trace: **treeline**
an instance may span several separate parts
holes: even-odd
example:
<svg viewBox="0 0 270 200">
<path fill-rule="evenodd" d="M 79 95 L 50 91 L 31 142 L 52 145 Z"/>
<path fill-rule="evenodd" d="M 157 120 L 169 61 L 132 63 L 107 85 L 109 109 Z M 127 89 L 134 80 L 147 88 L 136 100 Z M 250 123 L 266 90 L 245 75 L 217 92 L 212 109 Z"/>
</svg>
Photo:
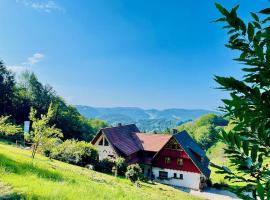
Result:
<svg viewBox="0 0 270 200">
<path fill-rule="evenodd" d="M 55 112 L 55 113 L 50 123 L 54 125 L 59 129 L 62 130 L 63 136 L 63 140 L 70 139 L 89 141 L 92 139 L 98 129 L 108 125 L 102 120 L 88 120 L 79 113 L 76 108 L 66 103 L 63 98 L 56 94 L 55 90 L 49 85 L 45 85 L 41 83 L 33 72 L 25 71 L 16 78 L 14 73 L 7 69 L 3 62 L 0 60 L 0 116 L 10 116 L 9 120 L 18 125 L 23 125 L 24 121 L 28 121 L 31 107 L 36 110 L 38 116 L 46 113 L 51 103 Z"/>
</svg>

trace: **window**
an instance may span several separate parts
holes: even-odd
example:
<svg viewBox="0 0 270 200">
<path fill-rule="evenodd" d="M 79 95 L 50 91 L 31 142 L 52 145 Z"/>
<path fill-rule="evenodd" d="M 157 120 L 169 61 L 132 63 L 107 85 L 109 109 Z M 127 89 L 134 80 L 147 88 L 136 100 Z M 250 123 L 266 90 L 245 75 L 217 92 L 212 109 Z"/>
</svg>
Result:
<svg viewBox="0 0 270 200">
<path fill-rule="evenodd" d="M 170 164 L 171 162 L 171 158 L 169 157 L 165 157 L 165 164 Z"/>
<path fill-rule="evenodd" d="M 183 174 L 180 174 L 179 179 L 183 180 Z"/>
<path fill-rule="evenodd" d="M 104 146 L 109 146 L 109 144 L 106 138 L 104 138 Z"/>
<path fill-rule="evenodd" d="M 102 146 L 103 146 L 103 136 L 99 142 L 99 145 Z"/>
<path fill-rule="evenodd" d="M 177 173 L 174 173 L 174 176 L 172 177 L 177 178 Z"/>
<path fill-rule="evenodd" d="M 163 171 L 159 171 L 159 178 L 162 179 L 168 179 L 168 172 Z"/>
<path fill-rule="evenodd" d="M 177 165 L 182 166 L 183 164 L 183 159 L 182 158 L 178 158 L 177 161 Z"/>
</svg>

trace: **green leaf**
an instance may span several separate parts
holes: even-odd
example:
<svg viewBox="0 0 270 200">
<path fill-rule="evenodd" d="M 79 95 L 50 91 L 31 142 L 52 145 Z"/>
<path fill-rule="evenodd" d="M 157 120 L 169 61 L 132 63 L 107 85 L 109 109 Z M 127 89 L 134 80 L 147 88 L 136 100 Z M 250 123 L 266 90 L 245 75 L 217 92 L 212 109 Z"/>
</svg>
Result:
<svg viewBox="0 0 270 200">
<path fill-rule="evenodd" d="M 270 43 L 267 47 L 266 54 L 266 59 L 269 63 L 270 61 Z"/>
<path fill-rule="evenodd" d="M 220 13 L 224 15 L 224 16 L 228 16 L 229 14 L 229 13 L 221 4 L 217 3 L 215 3 L 216 8 L 220 11 Z"/>
<path fill-rule="evenodd" d="M 265 197 L 264 193 L 264 189 L 261 183 L 259 182 L 258 181 L 256 188 L 256 190 L 261 200 L 264 200 L 264 195 Z"/>
<path fill-rule="evenodd" d="M 253 17 L 255 21 L 259 22 L 259 17 L 254 13 L 252 12 L 250 13 L 252 17 Z"/>
<path fill-rule="evenodd" d="M 258 158 L 258 162 L 263 163 L 263 153 L 261 153 Z"/>
<path fill-rule="evenodd" d="M 243 141 L 243 147 L 242 145 L 243 149 L 243 150 L 246 156 L 249 156 L 249 147 L 248 149 L 249 145 L 249 142 L 246 140 Z"/>
<path fill-rule="evenodd" d="M 229 140 L 231 145 L 234 146 L 235 145 L 234 134 L 233 132 L 229 132 L 228 134 Z"/>
<path fill-rule="evenodd" d="M 260 60 L 263 61 L 264 60 L 264 56 L 263 49 L 258 45 L 254 45 L 255 51 Z"/>
<path fill-rule="evenodd" d="M 241 139 L 239 135 L 240 134 L 235 133 L 237 134 L 234 134 L 236 146 L 239 148 L 241 147 Z"/>
<path fill-rule="evenodd" d="M 253 21 L 252 23 L 257 29 L 261 29 L 261 25 L 257 22 Z"/>
<path fill-rule="evenodd" d="M 259 12 L 259 13 L 264 14 L 270 14 L 270 8 L 265 8 L 267 9 L 264 9 L 260 11 Z"/>
<path fill-rule="evenodd" d="M 222 129 L 221 131 L 223 139 L 226 141 L 224 142 L 228 142 L 229 141 L 227 133 Z"/>
<path fill-rule="evenodd" d="M 231 41 L 233 41 L 241 34 L 237 33 L 233 35 L 228 39 Z"/>
<path fill-rule="evenodd" d="M 254 145 L 251 150 L 251 157 L 253 162 L 255 163 L 257 159 L 258 147 L 258 145 Z"/>
<path fill-rule="evenodd" d="M 249 41 L 252 41 L 254 36 L 254 27 L 250 22 L 248 25 L 248 37 Z"/>
<path fill-rule="evenodd" d="M 217 19 L 211 22 L 222 22 L 226 21 L 226 18 L 222 17 L 222 18 Z"/>
</svg>

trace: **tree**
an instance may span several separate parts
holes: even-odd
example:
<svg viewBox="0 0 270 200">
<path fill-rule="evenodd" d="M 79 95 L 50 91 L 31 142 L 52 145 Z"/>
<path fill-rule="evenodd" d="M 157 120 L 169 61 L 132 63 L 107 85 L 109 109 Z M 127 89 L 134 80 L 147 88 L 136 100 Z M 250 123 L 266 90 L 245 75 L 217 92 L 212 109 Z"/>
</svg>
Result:
<svg viewBox="0 0 270 200">
<path fill-rule="evenodd" d="M 14 79 L 14 75 L 8 70 L 7 69 L 2 61 L 0 61 L 0 115 L 8 115 L 12 113 L 12 101 L 15 83 Z"/>
<path fill-rule="evenodd" d="M 102 120 L 98 119 L 91 119 L 87 121 L 89 122 L 88 123 L 93 129 L 94 133 L 96 133 L 102 128 L 108 127 L 109 125 L 108 123 Z"/>
<path fill-rule="evenodd" d="M 134 183 L 139 180 L 140 177 L 142 177 L 142 170 L 138 164 L 131 164 L 133 165 L 129 165 L 127 168 L 126 177 L 133 183 Z"/>
<path fill-rule="evenodd" d="M 54 113 L 52 106 L 52 104 L 50 104 L 47 114 L 43 115 L 42 113 L 40 119 L 35 115 L 37 115 L 37 111 L 35 109 L 31 109 L 30 115 L 29 117 L 32 123 L 32 129 L 33 129 L 30 133 L 31 138 L 33 142 L 32 147 L 32 157 L 34 160 L 37 151 L 40 145 L 44 145 L 52 139 L 54 138 L 61 137 L 62 135 L 62 133 L 60 129 L 55 128 L 55 126 L 50 126 L 49 123 Z"/>
<path fill-rule="evenodd" d="M 17 133 L 22 131 L 23 130 L 19 127 L 8 122 L 9 117 L 7 116 L 0 116 L 0 135 L 13 135 Z"/>
<path fill-rule="evenodd" d="M 269 168 L 270 144 L 270 28 L 269 24 L 270 18 L 270 8 L 267 8 L 257 13 L 251 13 L 252 20 L 246 23 L 237 16 L 238 5 L 229 11 L 219 4 L 215 4 L 217 8 L 223 16 L 215 21 L 225 23 L 224 29 L 228 29 L 229 41 L 225 46 L 240 53 L 235 60 L 246 66 L 242 70 L 245 74 L 242 80 L 238 80 L 232 77 L 224 77 L 216 76 L 215 80 L 220 84 L 220 88 L 230 92 L 231 99 L 223 99 L 224 105 L 221 109 L 233 121 L 234 125 L 231 130 L 227 132 L 223 131 L 220 137 L 226 145 L 225 154 L 229 157 L 231 164 L 237 169 L 234 171 L 226 166 L 221 167 L 215 166 L 219 169 L 219 173 L 224 173 L 226 178 L 234 182 L 240 182 L 244 186 L 236 189 L 232 188 L 235 192 L 244 196 L 247 200 L 251 197 L 243 195 L 243 191 L 247 191 L 252 192 L 253 199 L 270 199 L 270 172 Z"/>
</svg>

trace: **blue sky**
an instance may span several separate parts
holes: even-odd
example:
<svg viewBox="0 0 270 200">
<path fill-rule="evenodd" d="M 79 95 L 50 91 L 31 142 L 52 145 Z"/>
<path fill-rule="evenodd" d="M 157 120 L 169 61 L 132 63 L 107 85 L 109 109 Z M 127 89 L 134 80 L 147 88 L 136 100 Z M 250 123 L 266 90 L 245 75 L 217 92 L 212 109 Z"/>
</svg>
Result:
<svg viewBox="0 0 270 200">
<path fill-rule="evenodd" d="M 232 61 L 234 53 L 224 47 L 226 40 L 226 35 L 220 24 L 214 24 L 209 22 L 219 17 L 212 0 L 97 0 L 74 1 L 64 0 L 0 0 L 0 27 L 0 56 L 9 68 L 18 72 L 27 69 L 34 71 L 42 82 L 52 85 L 59 95 L 63 96 L 68 103 L 107 107 L 116 106 L 135 106 L 145 108 L 193 108 L 216 109 L 221 103 L 220 99 L 226 97 L 226 93 L 215 89 L 216 85 L 213 79 L 213 75 L 229 75 L 241 77 L 240 66 Z M 247 19 L 249 11 L 257 11 L 269 5 L 268 0 L 242 0 L 236 1 L 224 0 L 220 1 L 226 8 L 240 3 L 240 15 Z"/>
</svg>

